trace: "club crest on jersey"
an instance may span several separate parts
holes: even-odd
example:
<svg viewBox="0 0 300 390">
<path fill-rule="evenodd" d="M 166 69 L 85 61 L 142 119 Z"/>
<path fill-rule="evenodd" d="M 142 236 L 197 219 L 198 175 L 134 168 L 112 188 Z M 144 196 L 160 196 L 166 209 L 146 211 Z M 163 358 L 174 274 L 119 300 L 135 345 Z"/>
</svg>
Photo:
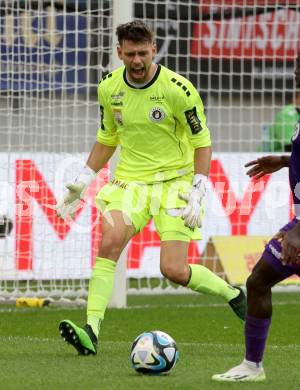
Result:
<svg viewBox="0 0 300 390">
<path fill-rule="evenodd" d="M 162 121 L 165 117 L 165 114 L 163 110 L 159 107 L 153 107 L 149 113 L 150 120 L 154 122 L 158 122 Z"/>
<path fill-rule="evenodd" d="M 295 128 L 294 134 L 293 135 L 291 139 L 293 141 L 295 141 L 299 134 L 300 128 L 300 122 L 298 122 Z"/>
<path fill-rule="evenodd" d="M 115 122 L 120 126 L 123 126 L 122 111 L 120 110 L 114 109 L 113 112 Z"/>
</svg>

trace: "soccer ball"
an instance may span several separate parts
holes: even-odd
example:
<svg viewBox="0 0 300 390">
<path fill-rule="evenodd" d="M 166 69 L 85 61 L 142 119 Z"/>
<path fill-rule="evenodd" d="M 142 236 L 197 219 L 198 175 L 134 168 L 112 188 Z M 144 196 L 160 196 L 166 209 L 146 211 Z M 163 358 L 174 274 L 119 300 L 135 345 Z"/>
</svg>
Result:
<svg viewBox="0 0 300 390">
<path fill-rule="evenodd" d="M 136 337 L 132 345 L 130 357 L 133 368 L 138 372 L 144 374 L 165 374 L 170 372 L 178 360 L 179 354 L 175 341 L 166 333 L 159 331 L 152 331 L 150 332 L 145 332 Z"/>
</svg>

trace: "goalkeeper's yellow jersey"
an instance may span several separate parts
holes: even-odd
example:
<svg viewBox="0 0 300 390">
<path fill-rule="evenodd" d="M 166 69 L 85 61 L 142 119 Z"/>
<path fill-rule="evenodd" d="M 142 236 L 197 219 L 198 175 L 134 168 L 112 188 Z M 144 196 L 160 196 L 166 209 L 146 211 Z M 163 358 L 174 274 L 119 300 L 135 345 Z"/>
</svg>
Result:
<svg viewBox="0 0 300 390">
<path fill-rule="evenodd" d="M 101 113 L 101 125 L 98 131 L 97 138 L 98 142 L 110 146 L 120 145 L 120 159 L 115 174 L 116 179 L 127 181 L 150 183 L 169 180 L 193 172 L 194 168 L 194 148 L 211 146 L 210 132 L 207 127 L 202 102 L 196 89 L 187 79 L 159 64 L 155 74 L 150 82 L 140 88 L 136 88 L 127 81 L 125 66 L 121 67 L 104 77 L 100 82 L 98 88 L 98 97 Z"/>
</svg>

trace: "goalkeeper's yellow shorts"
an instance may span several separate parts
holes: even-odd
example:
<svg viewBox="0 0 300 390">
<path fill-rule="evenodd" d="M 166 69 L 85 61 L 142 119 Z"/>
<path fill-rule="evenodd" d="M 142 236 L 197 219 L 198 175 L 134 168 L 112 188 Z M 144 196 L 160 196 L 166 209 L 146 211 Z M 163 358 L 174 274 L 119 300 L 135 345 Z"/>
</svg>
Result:
<svg viewBox="0 0 300 390">
<path fill-rule="evenodd" d="M 161 241 L 173 240 L 177 240 L 189 242 L 191 240 L 201 240 L 201 233 L 199 228 L 191 229 L 185 226 L 181 217 L 174 217 L 170 216 L 166 213 L 167 209 L 178 208 L 182 208 L 186 206 L 186 202 L 178 198 L 178 192 L 188 193 L 191 188 L 192 174 L 184 176 L 167 181 L 153 184 L 146 184 L 131 182 L 127 182 L 115 179 L 103 187 L 97 195 L 95 201 L 97 207 L 101 213 L 106 215 L 107 220 L 109 221 L 108 213 L 113 210 L 117 210 L 122 211 L 125 223 L 129 224 L 133 224 L 137 233 L 141 231 L 152 218 L 153 218 L 156 229 L 160 237 Z"/>
</svg>

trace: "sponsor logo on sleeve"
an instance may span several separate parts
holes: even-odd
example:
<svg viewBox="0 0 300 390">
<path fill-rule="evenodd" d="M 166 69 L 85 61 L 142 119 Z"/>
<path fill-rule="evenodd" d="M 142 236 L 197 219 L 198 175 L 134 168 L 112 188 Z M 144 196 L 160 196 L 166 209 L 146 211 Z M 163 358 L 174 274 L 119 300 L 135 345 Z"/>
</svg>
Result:
<svg viewBox="0 0 300 390">
<path fill-rule="evenodd" d="M 201 122 L 197 115 L 197 112 L 196 107 L 193 107 L 193 109 L 185 111 L 184 114 L 185 112 L 186 119 L 189 125 L 192 132 L 192 134 L 196 134 L 200 132 L 202 129 Z"/>
</svg>

